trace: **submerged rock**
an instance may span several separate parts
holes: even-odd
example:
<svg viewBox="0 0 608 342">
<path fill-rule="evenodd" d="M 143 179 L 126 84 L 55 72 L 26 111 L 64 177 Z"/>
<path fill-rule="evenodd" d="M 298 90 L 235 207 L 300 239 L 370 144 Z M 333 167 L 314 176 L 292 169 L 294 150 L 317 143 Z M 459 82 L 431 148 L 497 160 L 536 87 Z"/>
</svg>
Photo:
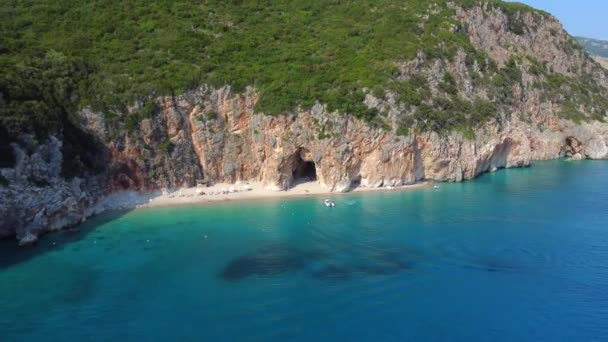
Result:
<svg viewBox="0 0 608 342">
<path fill-rule="evenodd" d="M 267 276 L 298 271 L 304 269 L 306 265 L 319 258 L 320 254 L 316 253 L 302 251 L 284 244 L 271 244 L 257 249 L 253 252 L 240 256 L 228 262 L 219 274 L 222 279 L 229 281 L 239 281 L 254 276 Z"/>
<path fill-rule="evenodd" d="M 378 246 L 371 246 L 361 249 L 360 247 L 348 249 L 333 253 L 326 253 L 315 251 L 306 251 L 282 244 L 269 244 L 258 248 L 254 251 L 235 258 L 229 261 L 217 275 L 225 281 L 238 281 L 257 276 L 274 276 L 286 273 L 302 271 L 315 278 L 326 279 L 345 279 L 355 276 L 369 276 L 390 275 L 412 269 L 413 265 L 412 260 L 405 260 L 405 254 L 393 249 L 384 251 Z"/>
</svg>

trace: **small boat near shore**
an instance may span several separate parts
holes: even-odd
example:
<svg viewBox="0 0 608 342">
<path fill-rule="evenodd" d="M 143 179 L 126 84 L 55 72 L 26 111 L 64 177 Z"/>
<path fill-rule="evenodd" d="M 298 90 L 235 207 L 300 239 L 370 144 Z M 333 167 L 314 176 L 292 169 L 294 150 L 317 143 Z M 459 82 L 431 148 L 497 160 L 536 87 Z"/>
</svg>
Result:
<svg viewBox="0 0 608 342">
<path fill-rule="evenodd" d="M 324 203 L 327 207 L 335 207 L 336 203 L 328 199 L 326 199 L 325 198 Z"/>
</svg>

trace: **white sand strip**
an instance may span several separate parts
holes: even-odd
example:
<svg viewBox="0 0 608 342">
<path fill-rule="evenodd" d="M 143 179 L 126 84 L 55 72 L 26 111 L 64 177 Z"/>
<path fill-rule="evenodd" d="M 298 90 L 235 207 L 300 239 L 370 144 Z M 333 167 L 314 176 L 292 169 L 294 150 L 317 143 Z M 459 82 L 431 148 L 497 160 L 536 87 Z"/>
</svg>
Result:
<svg viewBox="0 0 608 342">
<path fill-rule="evenodd" d="M 185 188 L 168 193 L 154 192 L 139 193 L 135 192 L 129 192 L 114 194 L 104 201 L 104 209 L 123 209 L 141 207 L 155 207 L 189 205 L 219 202 L 252 200 L 259 199 L 281 198 L 311 196 L 322 196 L 333 197 L 348 194 L 331 192 L 316 182 L 308 182 L 299 184 L 286 191 L 277 191 L 267 188 L 260 183 L 238 184 L 215 184 L 209 187 Z M 350 193 L 354 193 L 378 191 L 402 191 L 418 189 L 429 186 L 428 181 L 415 184 L 395 187 L 391 189 L 387 188 L 365 188 L 359 187 Z"/>
</svg>

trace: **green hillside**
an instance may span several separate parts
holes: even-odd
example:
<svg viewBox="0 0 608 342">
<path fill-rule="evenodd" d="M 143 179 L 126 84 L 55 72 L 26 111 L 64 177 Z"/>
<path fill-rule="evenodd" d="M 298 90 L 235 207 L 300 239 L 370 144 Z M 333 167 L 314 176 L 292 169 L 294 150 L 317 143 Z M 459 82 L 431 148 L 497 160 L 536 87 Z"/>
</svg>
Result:
<svg viewBox="0 0 608 342">
<path fill-rule="evenodd" d="M 112 108 L 123 111 L 126 105 L 158 95 L 178 94 L 203 83 L 219 86 L 229 84 L 239 91 L 250 85 L 259 90 L 261 96 L 256 111 L 270 114 L 293 110 L 298 104 L 308 108 L 317 100 L 335 109 L 375 122 L 375 113 L 361 104 L 365 88 L 380 92 L 385 89 L 404 88 L 393 79 L 396 61 L 412 59 L 419 50 L 424 52 L 431 58 L 451 58 L 460 47 L 482 60 L 484 55 L 472 49 L 464 29 L 452 30 L 460 24 L 453 19 L 454 10 L 449 7 L 447 1 L 407 0 L 398 1 L 390 0 L 272 0 L 141 1 L 8 0 L 0 3 L 0 91 L 4 98 L 0 105 L 2 123 L 10 131 L 32 130 L 44 133 L 76 108 L 88 105 L 105 110 L 110 121 Z M 509 12 L 532 9 L 524 5 L 491 1 Z M 150 113 L 150 105 L 132 116 L 126 121 L 132 125 Z M 475 0 L 458 0 L 464 6 L 475 4 Z"/>
</svg>

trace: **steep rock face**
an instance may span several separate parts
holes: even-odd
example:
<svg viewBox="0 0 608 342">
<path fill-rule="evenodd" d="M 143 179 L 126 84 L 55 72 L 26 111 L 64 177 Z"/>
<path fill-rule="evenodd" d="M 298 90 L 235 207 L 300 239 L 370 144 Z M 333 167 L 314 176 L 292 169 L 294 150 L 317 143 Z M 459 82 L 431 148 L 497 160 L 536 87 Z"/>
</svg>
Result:
<svg viewBox="0 0 608 342">
<path fill-rule="evenodd" d="M 457 14 L 461 21 L 468 24 L 468 32 L 472 43 L 477 47 L 487 52 L 490 57 L 500 65 L 505 65 L 511 56 L 524 53 L 533 56 L 542 62 L 548 63 L 553 70 L 559 73 L 571 76 L 578 74 L 585 68 L 589 66 L 583 50 L 579 48 L 574 39 L 568 35 L 561 25 L 555 18 L 530 12 L 520 12 L 510 15 L 486 3 L 486 6 L 476 6 L 469 10 L 459 10 Z M 512 27 L 516 25 L 520 26 L 517 30 Z"/>
<path fill-rule="evenodd" d="M 197 91 L 172 99 L 161 99 L 174 102 L 166 108 L 189 114 L 180 127 L 174 127 L 176 136 L 189 136 L 194 153 L 198 158 L 205 177 L 213 181 L 230 183 L 242 180 L 258 180 L 277 190 L 288 189 L 293 180 L 294 172 L 300 160 L 314 162 L 319 182 L 332 191 L 346 191 L 357 185 L 374 187 L 407 184 L 426 179 L 445 181 L 459 181 L 473 178 L 482 173 L 496 168 L 526 166 L 533 160 L 553 159 L 566 156 L 574 140 L 579 141 L 576 152 L 593 159 L 607 159 L 608 125 L 597 122 L 591 122 L 578 125 L 566 120 L 557 119 L 552 113 L 538 115 L 546 125 L 541 127 L 535 123 L 525 122 L 514 116 L 501 127 L 495 122 L 490 122 L 476 131 L 474 139 L 467 139 L 457 132 L 444 137 L 432 132 L 403 137 L 353 118 L 326 111 L 322 105 L 317 104 L 309 111 L 303 111 L 293 115 L 267 116 L 252 113 L 257 96 L 252 90 L 244 94 L 233 94 L 229 86 L 215 90 L 204 87 Z M 159 120 L 165 117 L 162 113 Z"/>
<path fill-rule="evenodd" d="M 193 148 L 188 117 L 185 106 L 179 107 L 172 97 L 157 99 L 157 108 L 153 116 L 142 121 L 135 130 L 129 131 L 121 127 L 107 127 L 103 123 L 103 113 L 97 113 L 87 109 L 81 111 L 83 127 L 102 141 L 104 141 L 109 154 L 108 159 L 112 161 L 108 171 L 109 181 L 106 188 L 110 192 L 125 190 L 139 190 L 191 186 L 195 184 L 195 180 L 202 178 L 202 170 Z M 113 136 L 107 132 L 114 132 Z"/>
<path fill-rule="evenodd" d="M 153 145 L 169 139 L 175 150 L 144 160 L 140 156 L 141 151 L 153 150 L 134 143 L 135 139 L 124 135 L 108 144 L 112 160 L 108 173 L 98 177 L 76 178 L 68 182 L 60 177 L 61 163 L 61 142 L 53 137 L 30 153 L 15 145 L 17 163 L 14 169 L 3 169 L 3 176 L 11 181 L 9 187 L 0 187 L 1 202 L 0 213 L 4 218 L 0 226 L 0 235 L 4 237 L 15 235 L 24 243 L 33 242 L 40 233 L 79 223 L 93 212 L 93 206 L 102 195 L 121 190 L 139 190 L 193 185 L 195 179 L 205 177 L 213 181 L 234 182 L 241 180 L 260 181 L 277 190 L 288 189 L 293 182 L 294 172 L 300 161 L 313 161 L 320 184 L 333 191 L 346 191 L 355 186 L 374 187 L 408 184 L 427 179 L 442 181 L 462 181 L 497 168 L 527 166 L 533 161 L 576 155 L 593 159 L 608 159 L 608 125 L 596 122 L 579 125 L 550 116 L 542 117 L 547 128 L 521 121 L 515 116 L 502 127 L 491 121 L 476 131 L 474 139 L 467 139 L 457 132 L 444 137 L 432 132 L 403 137 L 353 118 L 329 112 L 320 104 L 294 115 L 268 116 L 254 114 L 255 92 L 234 95 L 229 87 L 214 90 L 204 87 L 179 97 L 158 99 L 163 105 L 155 116 L 141 123 L 141 141 Z M 103 132 L 90 125 L 92 132 Z M 155 167 L 157 172 L 147 172 Z"/>
<path fill-rule="evenodd" d="M 77 177 L 69 181 L 60 177 L 62 157 L 60 141 L 54 137 L 50 137 L 47 142 L 37 145 L 30 154 L 20 146 L 14 145 L 16 164 L 14 168 L 1 170 L 4 178 L 9 180 L 9 185 L 0 187 L 0 218 L 0 238 L 15 235 L 22 245 L 34 242 L 40 233 L 56 230 L 82 222 L 92 213 L 91 209 L 97 200 L 102 194 L 102 189 L 98 179 L 94 178 L 83 179 Z"/>
</svg>

